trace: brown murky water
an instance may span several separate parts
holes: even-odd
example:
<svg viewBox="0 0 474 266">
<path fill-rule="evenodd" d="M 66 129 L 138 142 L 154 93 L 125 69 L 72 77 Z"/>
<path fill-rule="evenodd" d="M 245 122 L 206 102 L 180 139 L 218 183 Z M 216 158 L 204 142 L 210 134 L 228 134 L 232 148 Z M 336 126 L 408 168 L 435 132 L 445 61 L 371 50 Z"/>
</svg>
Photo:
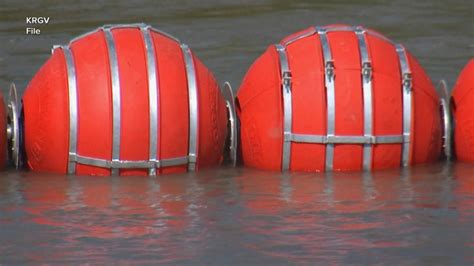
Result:
<svg viewBox="0 0 474 266">
<path fill-rule="evenodd" d="M 72 177 L 12 171 L 0 172 L 0 265 L 51 263 L 55 264 L 80 263 L 103 264 L 107 262 L 153 264 L 338 264 L 345 263 L 364 264 L 381 263 L 386 264 L 471 265 L 474 261 L 474 165 L 442 162 L 405 170 L 380 171 L 372 174 L 350 173 L 318 174 L 284 174 L 240 168 L 219 168 L 198 173 L 147 178 L 143 177 L 111 178 Z M 52 45 L 65 43 L 75 36 L 103 24 L 114 23 L 145 22 L 172 34 L 189 44 L 221 82 L 228 80 L 237 88 L 247 68 L 268 45 L 293 32 L 308 26 L 336 23 L 359 24 L 379 30 L 390 38 L 404 44 L 418 58 L 434 81 L 444 78 L 452 87 L 461 68 L 474 54 L 474 4 L 470 1 L 356 1 L 262 1 L 220 1 L 214 0 L 192 1 L 58 1 L 21 1 L 3 0 L 0 4 L 0 87 L 5 95 L 9 82 L 14 81 L 22 91 L 35 72 L 49 56 Z M 50 25 L 40 26 L 42 34 L 38 36 L 25 36 L 25 16 L 51 16 Z"/>
</svg>

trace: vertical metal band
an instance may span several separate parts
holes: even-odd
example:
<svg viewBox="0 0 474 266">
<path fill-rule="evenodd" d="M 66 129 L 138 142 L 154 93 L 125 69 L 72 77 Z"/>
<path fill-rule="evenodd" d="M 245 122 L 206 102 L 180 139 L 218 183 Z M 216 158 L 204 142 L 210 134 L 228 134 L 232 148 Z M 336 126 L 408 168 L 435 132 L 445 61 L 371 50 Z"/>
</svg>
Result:
<svg viewBox="0 0 474 266">
<path fill-rule="evenodd" d="M 78 110 L 77 95 L 77 89 L 76 74 L 73 56 L 71 50 L 65 46 L 61 46 L 64 53 L 66 63 L 68 80 L 69 109 L 69 143 L 68 166 L 68 174 L 75 174 L 76 170 L 76 163 L 74 158 L 77 154 L 77 125 L 78 121 L 77 114 Z"/>
<path fill-rule="evenodd" d="M 402 45 L 398 44 L 396 46 L 396 51 L 398 55 L 400 64 L 400 68 L 402 79 L 403 106 L 403 132 L 404 140 L 402 150 L 402 166 L 406 167 L 410 165 L 411 143 L 411 130 L 412 108 L 412 74 L 409 66 L 407 57 L 405 49 Z"/>
<path fill-rule="evenodd" d="M 289 67 L 288 60 L 285 47 L 281 45 L 277 44 L 276 49 L 279 55 L 282 88 L 283 102 L 283 111 L 284 119 L 282 156 L 282 170 L 284 171 L 289 170 L 290 166 L 291 150 L 292 111 L 291 73 Z"/>
<path fill-rule="evenodd" d="M 364 136 L 369 137 L 373 135 L 373 117 L 372 90 L 372 68 L 368 50 L 367 43 L 365 36 L 365 30 L 360 27 L 356 27 L 355 30 L 359 45 L 360 56 L 361 62 L 361 72 L 363 89 L 364 109 Z M 363 149 L 363 169 L 367 171 L 371 171 L 372 157 L 372 144 L 364 144 Z"/>
<path fill-rule="evenodd" d="M 149 161 L 157 163 L 158 137 L 158 132 L 159 118 L 158 114 L 159 96 L 159 86 L 157 78 L 156 68 L 156 64 L 155 51 L 153 41 L 150 33 L 149 26 L 141 26 L 140 29 L 143 35 L 146 52 L 147 75 L 148 77 L 149 103 Z M 156 176 L 156 170 L 155 165 L 149 169 L 149 176 Z"/>
<path fill-rule="evenodd" d="M 329 42 L 327 36 L 327 30 L 323 28 L 316 28 L 319 36 L 323 52 L 324 63 L 325 69 L 325 82 L 327 102 L 327 136 L 330 137 L 335 136 L 335 85 L 334 81 L 335 77 L 334 68 L 334 64 L 330 47 Z M 326 144 L 326 171 L 333 171 L 334 153 L 334 144 Z"/>
<path fill-rule="evenodd" d="M 113 131 L 112 154 L 112 162 L 120 162 L 120 150 L 121 128 L 121 92 L 119 76 L 119 72 L 117 56 L 115 44 L 112 32 L 110 28 L 104 28 L 102 29 L 104 32 L 108 50 L 110 70 L 111 76 L 112 87 L 113 117 Z M 120 170 L 112 167 L 112 175 L 118 175 Z"/>
<path fill-rule="evenodd" d="M 188 170 L 194 171 L 196 167 L 197 157 L 197 152 L 198 118 L 198 103 L 197 82 L 195 68 L 193 58 L 191 52 L 189 48 L 186 44 L 181 44 L 181 48 L 183 53 L 185 63 L 187 79 L 188 87 L 189 111 L 189 148 L 188 155 L 189 159 L 188 164 Z"/>
</svg>

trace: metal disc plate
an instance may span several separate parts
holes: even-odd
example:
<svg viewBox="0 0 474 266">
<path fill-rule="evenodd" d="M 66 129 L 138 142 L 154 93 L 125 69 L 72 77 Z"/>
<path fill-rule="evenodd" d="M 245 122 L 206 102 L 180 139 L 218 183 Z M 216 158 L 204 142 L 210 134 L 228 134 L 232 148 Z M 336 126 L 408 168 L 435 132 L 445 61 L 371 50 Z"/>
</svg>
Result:
<svg viewBox="0 0 474 266">
<path fill-rule="evenodd" d="M 237 116 L 236 118 L 235 98 L 233 93 L 232 88 L 229 82 L 225 82 L 223 89 L 223 94 L 225 98 L 228 111 L 228 117 L 230 124 L 230 143 L 229 152 L 231 162 L 234 167 L 236 166 L 237 158 L 237 127 L 236 122 Z"/>
<path fill-rule="evenodd" d="M 8 118 L 9 138 L 11 159 L 16 169 L 20 167 L 20 154 L 19 131 L 19 113 L 18 96 L 16 87 L 13 82 L 10 87 L 8 105 Z"/>
<path fill-rule="evenodd" d="M 443 80 L 441 80 L 438 85 L 440 94 L 440 103 L 443 131 L 443 148 L 444 154 L 447 159 L 451 159 L 452 155 L 452 119 L 450 110 L 450 99 L 448 90 L 446 82 Z"/>
</svg>

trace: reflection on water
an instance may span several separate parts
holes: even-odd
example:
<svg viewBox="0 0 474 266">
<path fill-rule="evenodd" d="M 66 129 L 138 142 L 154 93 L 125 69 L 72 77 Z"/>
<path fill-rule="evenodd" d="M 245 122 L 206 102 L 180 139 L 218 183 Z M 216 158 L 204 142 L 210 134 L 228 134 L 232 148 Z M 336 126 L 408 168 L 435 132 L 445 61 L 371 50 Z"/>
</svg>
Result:
<svg viewBox="0 0 474 266">
<path fill-rule="evenodd" d="M 12 171 L 0 172 L 0 265 L 48 262 L 56 264 L 81 263 L 105 264 L 111 259 L 121 263 L 230 264 L 276 264 L 315 263 L 326 264 L 382 262 L 388 264 L 472 264 L 474 257 L 474 166 L 459 164 L 449 165 L 440 164 L 413 168 L 408 171 L 385 171 L 367 175 L 355 173 L 335 174 L 300 174 L 288 175 L 244 169 L 217 169 L 197 174 L 176 175 L 153 178 L 105 178 L 56 176 Z M 228 80 L 237 88 L 246 70 L 269 44 L 277 42 L 286 35 L 309 26 L 338 23 L 361 24 L 379 31 L 395 41 L 403 43 L 418 58 L 433 80 L 446 79 L 452 86 L 462 66 L 473 56 L 474 6 L 470 0 L 437 1 L 379 0 L 347 1 L 278 0 L 226 1 L 219 0 L 141 1 L 131 0 L 75 2 L 51 1 L 2 0 L 0 4 L 0 91 L 6 94 L 9 82 L 15 81 L 22 92 L 30 79 L 49 56 L 52 45 L 65 43 L 79 34 L 108 23 L 146 22 L 174 35 L 190 45 L 221 82 Z M 51 16 L 51 24 L 41 26 L 42 35 L 36 37 L 24 35 L 26 16 Z"/>
<path fill-rule="evenodd" d="M 36 174 L 9 174 L 0 180 L 0 262 L 18 263 L 48 261 L 53 262 L 105 262 L 112 258 L 124 262 L 222 263 L 255 263 L 300 262 L 343 263 L 348 262 L 367 263 L 381 261 L 387 262 L 459 264 L 473 259 L 474 241 L 474 180 L 472 176 L 474 166 L 461 164 L 438 164 L 413 168 L 409 175 L 397 170 L 371 174 L 349 173 L 336 173 L 331 175 L 303 174 L 276 175 L 271 173 L 246 169 L 231 171 L 222 169 L 203 172 L 196 175 L 174 175 L 155 178 L 131 177 L 92 178 L 88 177 L 47 176 Z"/>
</svg>

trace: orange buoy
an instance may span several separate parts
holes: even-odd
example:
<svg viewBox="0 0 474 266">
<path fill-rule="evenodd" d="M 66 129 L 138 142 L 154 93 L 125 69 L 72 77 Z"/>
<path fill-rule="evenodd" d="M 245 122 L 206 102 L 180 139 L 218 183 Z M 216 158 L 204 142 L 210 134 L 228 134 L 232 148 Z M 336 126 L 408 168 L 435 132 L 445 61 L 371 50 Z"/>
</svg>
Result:
<svg viewBox="0 0 474 266">
<path fill-rule="evenodd" d="M 193 53 L 186 44 L 167 34 L 143 24 L 108 25 L 73 39 L 67 46 L 55 46 L 49 59 L 41 68 L 27 87 L 23 98 L 26 163 L 30 170 L 83 175 L 153 175 L 160 173 L 180 172 L 215 165 L 222 161 L 227 129 L 227 112 L 226 103 L 212 74 Z"/>
<path fill-rule="evenodd" d="M 323 27 L 312 27 L 289 36 L 276 45 L 270 46 L 264 54 L 256 60 L 246 75 L 237 96 L 237 111 L 241 124 L 241 146 L 244 165 L 275 170 L 320 171 L 369 170 L 398 167 L 434 161 L 439 158 L 441 151 L 441 120 L 439 114 L 440 100 L 430 79 L 414 57 L 401 45 L 394 43 L 379 33 L 362 27 L 352 27 L 344 25 L 331 25 Z"/>
<path fill-rule="evenodd" d="M 0 170 L 4 169 L 6 165 L 7 161 L 7 110 L 5 105 L 5 101 L 3 95 L 0 90 Z"/>
<path fill-rule="evenodd" d="M 474 59 L 471 59 L 461 72 L 453 89 L 451 101 L 455 127 L 454 134 L 454 148 L 457 159 L 467 162 L 474 162 Z"/>
</svg>

